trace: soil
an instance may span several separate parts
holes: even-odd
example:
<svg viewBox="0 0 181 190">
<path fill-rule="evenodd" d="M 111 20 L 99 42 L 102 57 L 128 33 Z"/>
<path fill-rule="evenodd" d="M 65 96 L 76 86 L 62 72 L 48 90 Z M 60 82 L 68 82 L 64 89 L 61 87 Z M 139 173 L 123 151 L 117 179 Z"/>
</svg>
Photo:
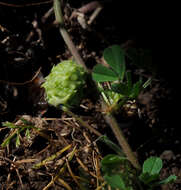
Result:
<svg viewBox="0 0 181 190">
<path fill-rule="evenodd" d="M 17 126 L 30 126 L 30 137 L 26 137 L 25 130 L 20 135 L 20 145 L 16 147 L 17 141 L 14 137 L 7 146 L 0 148 L 0 190 L 11 189 L 41 190 L 50 189 L 58 190 L 65 189 L 80 189 L 80 185 L 87 185 L 85 189 L 96 189 L 98 179 L 102 180 L 100 165 L 100 161 L 103 156 L 114 152 L 103 143 L 98 142 L 96 135 L 82 126 L 73 118 L 65 114 L 59 109 L 48 105 L 44 99 L 44 90 L 40 87 L 44 77 L 48 75 L 53 65 L 72 57 L 60 34 L 57 26 L 54 22 L 54 13 L 47 15 L 52 6 L 52 1 L 27 1 L 12 1 L 0 2 L 0 123 L 0 145 L 9 135 L 13 134 L 13 130 L 5 126 L 4 122 L 8 121 Z M 90 71 L 98 63 L 103 63 L 102 54 L 104 49 L 109 46 L 115 44 L 121 45 L 128 52 L 136 52 L 137 58 L 134 64 L 127 65 L 132 72 L 135 80 L 140 76 L 145 80 L 152 76 L 152 84 L 142 92 L 136 101 L 136 109 L 131 109 L 132 102 L 127 103 L 116 117 L 130 145 L 137 156 L 141 165 L 149 156 L 157 156 L 162 158 L 164 164 L 159 178 L 163 179 L 174 173 L 178 178 L 174 184 L 164 185 L 159 189 L 166 190 L 181 190 L 181 142 L 179 130 L 180 126 L 178 107 L 178 86 L 174 81 L 176 77 L 170 73 L 170 67 L 165 67 L 162 63 L 158 64 L 152 61 L 152 53 L 153 47 L 151 33 L 151 11 L 146 5 L 144 10 L 137 5 L 122 5 L 123 9 L 113 0 L 101 1 L 102 9 L 90 25 L 84 27 L 78 16 L 78 9 L 92 1 L 70 1 L 63 1 L 63 12 L 66 28 Z M 117 143 L 116 139 L 110 128 L 103 118 L 97 97 L 92 97 L 92 90 L 82 102 L 80 108 L 73 111 L 100 133 L 107 135 L 113 142 Z M 82 14 L 88 23 L 93 10 Z M 80 176 L 89 182 L 81 181 Z M 50 160 L 42 162 L 45 158 Z M 55 159 L 50 159 L 53 154 Z"/>
</svg>

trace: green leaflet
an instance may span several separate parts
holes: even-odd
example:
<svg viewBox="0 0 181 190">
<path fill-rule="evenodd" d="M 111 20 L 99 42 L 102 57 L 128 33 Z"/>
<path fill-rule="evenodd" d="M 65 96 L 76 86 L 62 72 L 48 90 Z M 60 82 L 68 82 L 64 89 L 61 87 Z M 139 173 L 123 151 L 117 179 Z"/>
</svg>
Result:
<svg viewBox="0 0 181 190">
<path fill-rule="evenodd" d="M 98 65 L 94 67 L 92 76 L 94 81 L 99 82 L 114 81 L 118 80 L 119 78 L 117 74 L 113 71 L 108 68 L 103 66 L 99 64 Z"/>
<path fill-rule="evenodd" d="M 121 49 L 119 45 L 114 45 L 105 49 L 103 55 L 105 60 L 118 75 L 121 81 L 124 79 L 125 71 L 126 71 L 125 60 L 125 53 L 123 49 Z"/>
<path fill-rule="evenodd" d="M 144 163 L 143 166 L 143 173 L 149 173 L 151 175 L 159 174 L 160 171 L 163 166 L 162 160 L 160 158 L 156 157 L 152 157 L 148 158 Z"/>
</svg>

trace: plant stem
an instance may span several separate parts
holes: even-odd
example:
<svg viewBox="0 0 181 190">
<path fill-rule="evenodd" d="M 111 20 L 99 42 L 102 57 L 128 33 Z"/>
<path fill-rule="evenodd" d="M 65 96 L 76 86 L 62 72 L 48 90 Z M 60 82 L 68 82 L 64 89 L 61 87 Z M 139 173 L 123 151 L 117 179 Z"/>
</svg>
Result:
<svg viewBox="0 0 181 190">
<path fill-rule="evenodd" d="M 87 72 L 88 72 L 88 70 L 85 64 L 77 50 L 69 35 L 66 30 L 64 26 L 63 18 L 62 14 L 61 5 L 61 0 L 54 0 L 54 9 L 56 20 L 56 21 L 59 25 L 59 29 L 63 39 L 64 39 L 65 42 L 74 58 L 77 63 L 82 65 Z"/>
<path fill-rule="evenodd" d="M 137 159 L 132 150 L 125 137 L 124 136 L 124 135 L 117 122 L 113 115 L 110 113 L 108 113 L 104 115 L 104 117 L 107 122 L 110 126 L 114 134 L 123 150 L 123 151 L 128 158 L 129 160 L 135 168 L 139 170 L 140 168 L 141 170 L 141 168 Z M 105 110 L 107 106 L 104 101 L 100 102 L 102 103 L 102 109 Z"/>
<path fill-rule="evenodd" d="M 106 121 L 107 121 L 111 128 L 114 134 L 123 150 L 125 154 L 135 168 L 139 170 L 141 168 L 136 157 L 130 147 L 127 141 L 124 136 L 124 135 L 114 117 L 110 114 L 105 114 L 107 115 L 104 115 Z M 84 67 L 87 72 L 88 70 L 84 62 L 80 56 L 78 52 L 69 35 L 64 27 L 63 18 L 61 8 L 61 1 L 59 0 L 54 0 L 54 10 L 56 18 L 56 20 L 60 25 L 59 29 L 62 36 L 70 51 L 74 57 L 76 62 Z M 68 110 L 66 110 L 67 113 L 76 118 L 79 122 L 85 126 L 87 125 L 86 123 L 81 120 L 78 116 Z M 103 110 L 107 108 L 107 106 L 105 102 L 101 99 L 101 103 L 103 108 Z M 100 136 L 99 131 L 97 135 Z M 86 127 L 89 128 L 89 126 Z M 90 129 L 91 130 L 94 128 Z"/>
</svg>

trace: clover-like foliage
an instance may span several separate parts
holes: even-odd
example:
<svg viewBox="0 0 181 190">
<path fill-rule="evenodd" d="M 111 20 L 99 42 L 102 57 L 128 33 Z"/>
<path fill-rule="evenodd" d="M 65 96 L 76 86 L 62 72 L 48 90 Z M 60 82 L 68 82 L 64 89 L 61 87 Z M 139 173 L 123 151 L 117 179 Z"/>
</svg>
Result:
<svg viewBox="0 0 181 190">
<path fill-rule="evenodd" d="M 97 82 L 100 90 L 102 94 L 105 101 L 111 108 L 109 112 L 112 112 L 118 109 L 128 100 L 136 99 L 142 90 L 148 86 L 151 82 L 151 79 L 149 79 L 144 83 L 141 78 L 136 82 L 133 82 L 132 79 L 131 72 L 126 70 L 126 53 L 121 47 L 117 45 L 112 46 L 105 49 L 103 55 L 104 59 L 108 65 L 108 67 L 106 67 L 100 64 L 96 65 L 93 70 L 92 76 L 93 80 Z M 109 84 L 107 88 L 106 85 L 101 86 L 101 84 L 99 83 Z"/>
</svg>

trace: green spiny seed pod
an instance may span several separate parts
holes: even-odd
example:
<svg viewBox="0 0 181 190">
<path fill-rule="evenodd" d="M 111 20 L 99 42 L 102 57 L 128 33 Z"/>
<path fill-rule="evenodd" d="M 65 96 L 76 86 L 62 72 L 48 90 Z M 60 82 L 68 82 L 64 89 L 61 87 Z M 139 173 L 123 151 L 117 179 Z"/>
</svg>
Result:
<svg viewBox="0 0 181 190">
<path fill-rule="evenodd" d="M 61 104 L 62 104 L 69 107 L 79 105 L 81 100 L 83 96 L 83 89 L 85 85 L 86 76 L 86 72 L 82 66 L 77 64 L 73 61 L 71 60 L 67 60 L 69 61 L 64 61 L 53 67 L 49 75 L 45 78 L 45 83 L 41 86 L 45 88 L 47 101 L 52 105 L 57 106 Z"/>
</svg>

